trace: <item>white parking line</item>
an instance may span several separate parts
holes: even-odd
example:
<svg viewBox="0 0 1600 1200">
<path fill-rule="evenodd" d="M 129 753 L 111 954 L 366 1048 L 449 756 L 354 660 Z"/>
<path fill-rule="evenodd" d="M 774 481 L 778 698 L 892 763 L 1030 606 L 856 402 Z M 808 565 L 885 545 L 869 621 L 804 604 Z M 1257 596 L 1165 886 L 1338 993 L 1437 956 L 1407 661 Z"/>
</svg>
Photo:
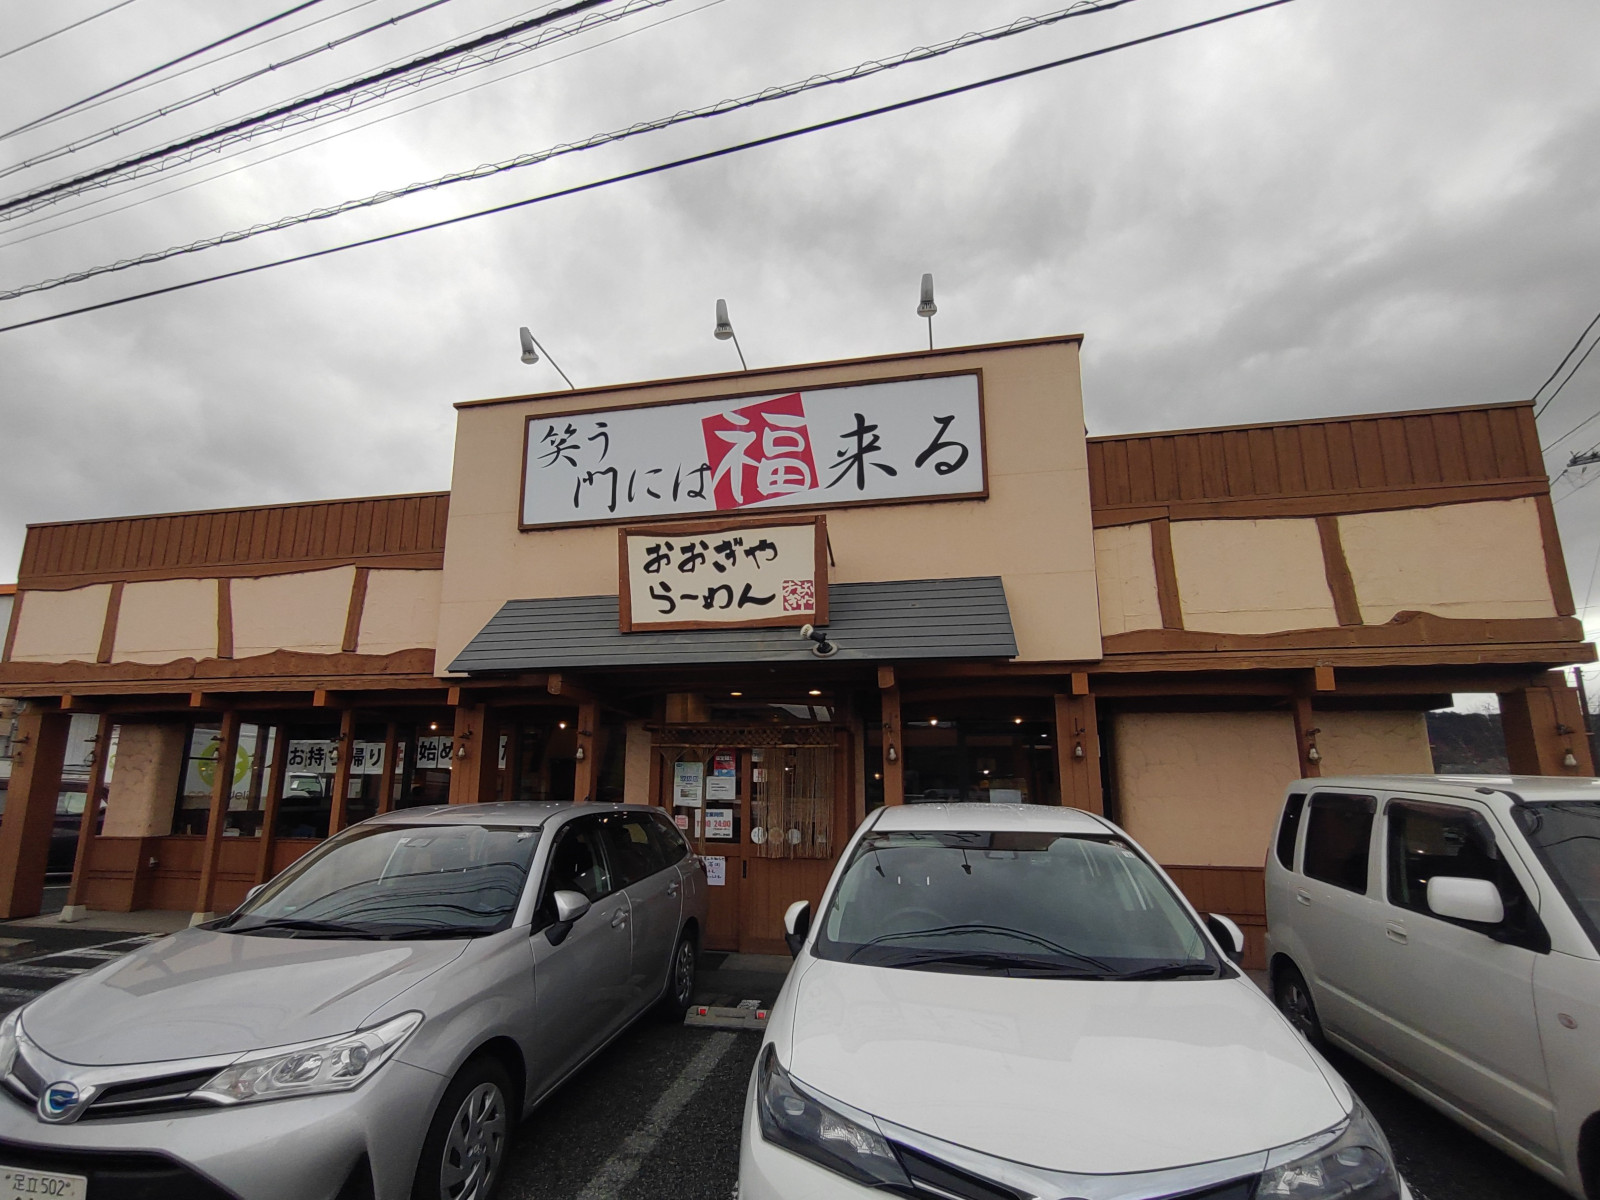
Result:
<svg viewBox="0 0 1600 1200">
<path fill-rule="evenodd" d="M 719 1032 L 712 1035 L 684 1068 L 678 1077 L 661 1095 L 645 1119 L 600 1168 L 579 1194 L 577 1200 L 613 1200 L 631 1180 L 672 1122 L 703 1084 L 710 1073 L 738 1040 L 738 1035 L 730 1032 Z"/>
</svg>

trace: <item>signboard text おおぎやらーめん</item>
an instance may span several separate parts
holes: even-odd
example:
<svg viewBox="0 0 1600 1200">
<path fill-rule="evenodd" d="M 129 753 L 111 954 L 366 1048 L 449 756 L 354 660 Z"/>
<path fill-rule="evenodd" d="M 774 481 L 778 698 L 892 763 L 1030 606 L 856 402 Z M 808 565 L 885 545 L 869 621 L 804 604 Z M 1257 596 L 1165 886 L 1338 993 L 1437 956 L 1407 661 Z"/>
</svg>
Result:
<svg viewBox="0 0 1600 1200">
<path fill-rule="evenodd" d="M 747 510 L 979 498 L 987 493 L 980 375 L 968 372 L 943 376 L 806 389 L 789 392 L 530 416 L 526 421 L 520 528 L 529 529 Z"/>
</svg>

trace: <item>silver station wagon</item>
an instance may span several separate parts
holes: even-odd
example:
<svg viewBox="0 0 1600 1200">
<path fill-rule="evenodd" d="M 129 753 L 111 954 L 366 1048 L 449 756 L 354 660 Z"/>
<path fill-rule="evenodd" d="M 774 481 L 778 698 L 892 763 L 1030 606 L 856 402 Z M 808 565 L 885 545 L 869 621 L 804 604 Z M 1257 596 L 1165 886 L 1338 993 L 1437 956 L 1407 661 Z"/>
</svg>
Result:
<svg viewBox="0 0 1600 1200">
<path fill-rule="evenodd" d="M 705 871 L 669 818 L 658 809 L 618 805 L 504 803 L 405 810 L 353 826 L 308 855 L 223 919 L 172 936 L 58 987 L 0 1021 L 0 1194 L 79 1200 L 432 1200 L 482 1200 L 492 1192 L 519 1119 L 636 1018 L 656 1005 L 680 1017 L 690 1001 L 707 904 Z"/>
</svg>

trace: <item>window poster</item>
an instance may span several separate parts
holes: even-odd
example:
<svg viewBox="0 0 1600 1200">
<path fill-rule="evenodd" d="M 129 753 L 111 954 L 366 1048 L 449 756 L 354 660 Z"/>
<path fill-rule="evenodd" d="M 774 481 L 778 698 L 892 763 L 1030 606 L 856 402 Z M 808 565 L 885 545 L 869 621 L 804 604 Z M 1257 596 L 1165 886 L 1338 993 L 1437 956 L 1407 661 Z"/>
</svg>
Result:
<svg viewBox="0 0 1600 1200">
<path fill-rule="evenodd" d="M 722 856 L 708 856 L 703 858 L 707 873 L 708 886 L 726 886 L 726 858 Z"/>
<path fill-rule="evenodd" d="M 697 808 L 702 807 L 704 792 L 704 763 L 697 761 L 681 761 L 673 764 L 673 806 Z"/>
<path fill-rule="evenodd" d="M 734 836 L 733 822 L 735 811 L 731 808 L 706 808 L 706 838 L 710 840 L 732 840 Z"/>
</svg>

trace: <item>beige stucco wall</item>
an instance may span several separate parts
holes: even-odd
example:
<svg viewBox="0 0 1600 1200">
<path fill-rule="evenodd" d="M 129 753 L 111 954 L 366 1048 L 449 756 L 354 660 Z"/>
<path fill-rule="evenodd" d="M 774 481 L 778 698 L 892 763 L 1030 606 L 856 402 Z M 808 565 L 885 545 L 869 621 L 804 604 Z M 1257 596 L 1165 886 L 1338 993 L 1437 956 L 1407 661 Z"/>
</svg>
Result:
<svg viewBox="0 0 1600 1200">
<path fill-rule="evenodd" d="M 126 724 L 119 727 L 115 762 L 108 789 L 103 836 L 116 837 L 164 836 L 171 833 L 173 813 L 188 729 L 185 725 Z"/>
<path fill-rule="evenodd" d="M 1338 621 L 1327 579 L 1316 521 L 1301 519 L 1176 521 L 1170 527 L 1184 625 L 1187 629 L 1220 633 L 1253 634 L 1336 626 Z"/>
<path fill-rule="evenodd" d="M 1338 519 L 1342 541 L 1365 623 L 1383 624 L 1402 610 L 1418 610 L 1455 618 L 1525 618 L 1557 615 L 1549 587 L 1536 500 L 1525 498 L 1342 516 Z"/>
<path fill-rule="evenodd" d="M 1160 863 L 1174 865 L 1262 866 L 1286 784 L 1300 776 L 1292 718 L 1287 712 L 1216 713 L 1118 713 L 1114 718 L 1117 799 L 1121 823 Z"/>
<path fill-rule="evenodd" d="M 119 662 L 164 663 L 186 658 L 214 658 L 217 651 L 217 581 L 213 579 L 178 579 L 125 584 L 118 617 L 112 661 Z"/>
<path fill-rule="evenodd" d="M 95 661 L 98 653 L 111 586 L 104 584 L 63 591 L 29 591 L 23 594 L 11 660 L 21 662 Z"/>
<path fill-rule="evenodd" d="M 369 654 L 384 654 L 400 650 L 434 646 L 438 625 L 442 572 L 435 570 L 372 570 L 369 575 L 356 650 Z"/>
<path fill-rule="evenodd" d="M 1434 769 L 1424 713 L 1419 711 L 1319 711 L 1314 715 L 1314 726 L 1319 729 L 1316 739 L 1323 774 L 1431 773 Z"/>
<path fill-rule="evenodd" d="M 618 592 L 617 529 L 610 526 L 519 533 L 518 510 L 525 417 L 741 393 L 775 393 L 823 384 L 904 377 L 908 374 L 982 369 L 989 489 L 988 500 L 826 509 L 836 582 L 1002 575 L 1022 660 L 1093 660 L 1100 652 L 1086 450 L 1076 343 L 1054 343 L 938 356 L 802 369 L 749 379 L 729 378 L 466 408 L 459 411 L 436 662 L 440 673 L 507 599 Z"/>
<path fill-rule="evenodd" d="M 1134 630 L 1161 628 L 1162 624 L 1153 556 L 1150 524 L 1143 523 L 1095 529 L 1093 536 L 1102 637 Z"/>
<path fill-rule="evenodd" d="M 327 570 L 234 580 L 231 585 L 235 658 L 242 658 L 282 649 L 313 653 L 335 653 L 341 651 L 356 568 L 345 567 Z"/>
</svg>

